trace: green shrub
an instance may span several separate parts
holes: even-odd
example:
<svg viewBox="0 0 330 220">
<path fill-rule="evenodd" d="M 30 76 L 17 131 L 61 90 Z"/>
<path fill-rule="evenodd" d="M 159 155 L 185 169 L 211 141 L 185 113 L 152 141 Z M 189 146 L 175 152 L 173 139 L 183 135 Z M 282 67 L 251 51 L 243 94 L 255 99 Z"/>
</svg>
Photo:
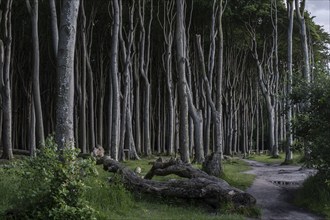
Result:
<svg viewBox="0 0 330 220">
<path fill-rule="evenodd" d="M 300 102 L 305 103 L 302 107 L 303 111 L 298 114 L 294 120 L 294 129 L 296 132 L 297 141 L 296 139 L 294 148 L 303 149 L 305 152 L 305 163 L 311 166 L 315 166 L 319 171 L 320 176 L 326 181 L 330 179 L 330 113 L 330 77 L 326 74 L 319 74 L 309 87 L 303 86 L 301 90 L 305 91 L 305 93 L 299 91 L 298 94 L 306 94 L 302 97 L 296 99 Z"/>
<path fill-rule="evenodd" d="M 295 203 L 300 206 L 307 208 L 310 210 L 314 211 L 314 212 L 323 214 L 329 218 L 330 218 L 330 185 L 325 183 L 323 177 L 318 174 L 317 175 L 309 178 L 305 181 L 302 188 L 297 191 L 295 198 Z"/>
<path fill-rule="evenodd" d="M 78 158 L 79 150 L 67 148 L 59 150 L 54 140 L 51 136 L 46 141 L 45 145 L 37 152 L 37 156 L 32 158 L 28 158 L 13 164 L 13 170 L 20 179 L 19 203 L 12 211 L 10 210 L 6 213 L 15 213 L 14 219 L 95 219 L 95 211 L 87 203 L 83 198 L 83 194 L 87 187 L 83 180 L 89 175 L 96 174 L 95 163 L 92 159 L 84 159 Z"/>
</svg>

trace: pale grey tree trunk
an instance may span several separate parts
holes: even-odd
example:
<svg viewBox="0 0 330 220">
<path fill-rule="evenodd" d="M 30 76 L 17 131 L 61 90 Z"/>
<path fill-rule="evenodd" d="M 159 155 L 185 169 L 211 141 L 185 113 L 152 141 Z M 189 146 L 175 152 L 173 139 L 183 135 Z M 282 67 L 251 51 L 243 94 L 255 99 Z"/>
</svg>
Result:
<svg viewBox="0 0 330 220">
<path fill-rule="evenodd" d="M 77 20 L 80 0 L 64 0 L 62 6 L 60 21 L 59 43 L 58 50 L 57 63 L 58 85 L 57 107 L 56 112 L 56 139 L 59 149 L 62 149 L 66 147 L 74 147 L 74 121 L 73 117 L 74 105 L 74 55 L 76 39 Z"/>
<path fill-rule="evenodd" d="M 135 144 L 137 151 L 138 155 L 139 154 L 142 152 L 141 149 L 141 116 L 140 111 L 141 107 L 140 91 L 140 73 L 139 75 L 138 71 L 134 71 L 134 79 L 135 87 L 134 85 L 135 95 L 135 107 L 134 111 L 135 119 L 135 129 L 134 127 L 135 135 Z"/>
<path fill-rule="evenodd" d="M 220 153 L 222 159 L 223 149 L 223 130 L 222 132 L 223 120 L 222 97 L 222 93 L 223 71 L 223 36 L 222 17 L 225 9 L 223 6 L 223 0 L 219 0 L 219 9 L 218 26 L 219 38 L 218 59 L 218 67 L 216 83 L 216 108 L 218 113 L 217 116 L 217 122 L 215 128 L 215 132 L 216 138 L 215 142 L 216 148 L 216 152 Z"/>
<path fill-rule="evenodd" d="M 276 51 L 274 46 L 276 39 L 273 35 L 273 42 L 271 51 L 267 55 L 265 43 L 263 49 L 263 56 L 260 58 L 258 54 L 258 48 L 255 30 L 251 29 L 248 29 L 250 35 L 252 39 L 252 47 L 251 45 L 252 54 L 256 62 L 258 70 L 258 79 L 261 90 L 266 102 L 266 105 L 268 114 L 269 142 L 269 146 L 270 152 L 273 157 L 279 157 L 278 146 L 276 146 L 275 134 L 276 130 L 275 129 L 276 111 L 277 93 L 278 95 L 277 86 L 277 80 L 279 80 L 277 76 L 277 69 L 275 64 L 275 71 L 273 65 L 274 53 L 276 57 Z M 267 75 L 264 71 L 264 68 L 267 69 Z M 276 30 L 276 25 L 272 27 Z"/>
<path fill-rule="evenodd" d="M 31 18 L 32 28 L 32 33 L 33 55 L 33 75 L 32 79 L 33 79 L 32 83 L 33 93 L 34 104 L 35 110 L 37 139 L 37 145 L 45 143 L 44 142 L 44 134 L 43 117 L 41 99 L 40 95 L 39 70 L 40 57 L 39 52 L 39 47 L 38 24 L 38 0 L 33 0 L 31 5 L 30 0 L 26 0 L 26 2 L 27 8 Z"/>
<path fill-rule="evenodd" d="M 128 143 L 129 159 L 140 159 L 136 152 L 132 129 L 131 104 L 131 94 L 130 90 L 131 86 L 131 82 L 132 62 L 134 55 L 132 51 L 134 39 L 135 34 L 134 21 L 135 1 L 133 0 L 130 6 L 129 11 L 129 28 L 127 38 L 127 47 L 123 37 L 122 30 L 122 6 L 120 2 L 120 27 L 119 36 L 122 55 L 124 61 L 124 85 L 123 89 L 124 91 L 123 95 L 122 112 L 122 119 L 121 124 L 122 130 L 120 142 L 120 148 L 125 149 L 124 144 L 125 146 L 125 136 L 128 142 Z"/>
<path fill-rule="evenodd" d="M 260 120 L 259 118 L 263 116 L 260 116 L 259 105 L 259 92 L 257 88 L 256 90 L 256 153 L 260 154 L 260 140 L 259 142 L 260 136 Z"/>
<path fill-rule="evenodd" d="M 14 158 L 13 154 L 12 139 L 12 112 L 11 87 L 10 74 L 11 58 L 12 36 L 12 22 L 11 20 L 12 0 L 7 0 L 4 4 L 3 21 L 5 45 L 1 39 L 0 40 L 0 88 L 2 100 L 2 112 L 3 116 L 2 129 L 2 137 L 3 153 L 1 158 L 10 160 Z"/>
<path fill-rule="evenodd" d="M 108 124 L 111 126 L 111 139 L 109 149 L 111 149 L 111 156 L 114 160 L 118 160 L 119 141 L 120 135 L 120 97 L 118 74 L 118 52 L 119 36 L 120 18 L 119 5 L 118 0 L 112 0 L 114 13 L 113 16 L 112 32 L 111 43 L 111 51 L 110 53 L 111 59 L 110 78 L 112 82 L 112 97 L 113 95 L 112 103 L 112 116 L 108 118 L 112 118 L 112 122 Z"/>
<path fill-rule="evenodd" d="M 139 65 L 140 73 L 144 82 L 145 87 L 144 94 L 143 120 L 143 133 L 144 137 L 143 138 L 144 153 L 147 157 L 152 153 L 151 150 L 150 127 L 150 94 L 151 86 L 149 81 L 148 74 L 150 55 L 150 43 L 151 25 L 153 18 L 153 0 L 151 0 L 150 11 L 150 18 L 148 26 L 148 31 L 146 34 L 145 24 L 144 26 L 145 18 L 145 0 L 140 0 L 139 1 L 139 11 L 140 31 L 139 60 Z M 142 1 L 142 5 L 141 2 Z"/>
<path fill-rule="evenodd" d="M 57 13 L 55 0 L 49 0 L 50 9 L 51 19 L 51 26 L 52 38 L 53 48 L 55 56 L 56 57 L 57 57 L 58 49 L 58 43 L 59 39 L 58 32 Z"/>
<path fill-rule="evenodd" d="M 105 88 L 105 84 L 104 65 L 104 58 L 103 47 L 104 45 L 103 40 L 100 45 L 99 55 L 98 57 L 99 67 L 100 83 L 99 88 L 99 92 L 98 99 L 99 97 L 97 108 L 97 116 L 98 114 L 97 121 L 97 144 L 101 146 L 103 146 L 103 126 L 104 102 Z"/>
<path fill-rule="evenodd" d="M 273 34 L 273 43 L 274 47 L 273 51 L 274 55 L 274 72 L 275 84 L 274 82 L 275 87 L 274 92 L 277 95 L 274 95 L 274 114 L 275 119 L 274 130 L 274 148 L 272 154 L 273 157 L 278 157 L 279 155 L 279 134 L 278 130 L 279 126 L 279 100 L 277 96 L 278 93 L 279 95 L 279 82 L 280 78 L 279 69 L 278 46 L 278 17 L 277 0 L 272 0 L 272 11 L 275 10 L 272 13 Z"/>
<path fill-rule="evenodd" d="M 306 26 L 305 17 L 304 18 L 306 0 L 302 0 L 301 3 L 300 2 L 300 0 L 295 0 L 296 14 L 297 17 L 300 25 L 300 33 L 302 50 L 303 58 L 303 74 L 307 83 L 310 84 L 311 80 L 311 74 L 310 59 L 309 55 L 308 42 Z M 301 4 L 299 7 L 299 2 Z"/>
<path fill-rule="evenodd" d="M 189 148 L 189 142 L 188 119 L 188 92 L 186 76 L 186 63 L 185 38 L 185 33 L 184 20 L 185 22 L 184 13 L 184 0 L 176 0 L 177 23 L 176 28 L 176 38 L 177 58 L 179 78 L 178 87 L 179 104 L 180 106 L 179 125 L 180 129 L 179 134 L 180 154 L 182 162 L 190 163 Z"/>
<path fill-rule="evenodd" d="M 174 33 L 173 31 L 174 27 L 174 23 L 175 15 L 174 11 L 175 1 L 172 0 L 164 2 L 165 5 L 163 11 L 163 20 L 159 16 L 159 11 L 157 15 L 160 25 L 163 30 L 163 34 L 165 42 L 164 45 L 165 51 L 163 55 L 163 65 L 166 77 L 167 101 L 167 105 L 166 109 L 167 113 L 166 130 L 165 134 L 166 140 L 165 140 L 167 152 L 168 155 L 172 155 L 174 152 L 175 117 L 174 112 L 174 102 L 172 72 L 172 52 Z"/>
<path fill-rule="evenodd" d="M 264 116 L 263 111 L 264 113 L 263 109 L 263 105 L 261 101 L 259 103 L 261 104 L 259 104 L 261 119 L 261 150 L 264 154 L 265 147 L 264 142 L 265 138 L 264 131 L 265 124 L 263 114 Z"/>
<path fill-rule="evenodd" d="M 35 111 L 34 102 L 31 96 L 30 112 L 29 123 L 30 126 L 29 129 L 29 148 L 31 158 L 36 156 L 36 138 L 35 134 L 36 128 L 36 124 Z"/>
<path fill-rule="evenodd" d="M 294 15 L 293 0 L 287 0 L 287 7 L 289 23 L 288 28 L 288 59 L 287 64 L 288 68 L 287 83 L 287 96 L 291 96 L 289 95 L 292 94 L 292 79 L 293 75 L 292 64 L 292 57 L 293 35 L 293 25 Z M 287 98 L 287 142 L 286 151 L 285 162 L 290 162 L 293 158 L 292 150 L 291 150 L 293 143 L 292 121 L 292 103 L 290 99 L 291 98 Z"/>
<path fill-rule="evenodd" d="M 89 121 L 88 125 L 89 129 L 88 128 L 89 136 L 89 150 L 91 151 L 95 148 L 97 144 L 96 143 L 95 124 L 95 120 L 94 99 L 94 81 L 93 72 L 91 64 L 91 48 L 87 49 L 88 44 L 86 41 L 86 43 L 82 45 L 86 55 L 87 73 L 87 77 L 88 103 L 88 117 Z M 85 30 L 83 33 L 86 39 L 87 32 L 91 33 L 90 36 L 90 48 L 92 45 L 92 39 L 94 18 L 95 14 L 92 14 L 96 12 L 95 11 L 93 8 L 90 17 L 89 30 L 87 30 L 85 25 Z M 85 10 L 83 10 L 83 17 L 85 17 Z"/>
<path fill-rule="evenodd" d="M 187 90 L 188 96 L 188 110 L 189 114 L 192 118 L 194 126 L 193 132 L 194 132 L 192 136 L 194 136 L 195 154 L 194 162 L 198 163 L 202 163 L 204 161 L 204 157 L 203 138 L 203 123 L 202 112 L 199 110 L 197 110 L 193 103 L 191 91 L 190 90 L 188 86 Z"/>
<path fill-rule="evenodd" d="M 86 45 L 86 33 L 85 35 L 86 27 L 86 19 L 84 11 L 84 0 L 81 0 L 80 7 L 80 28 L 81 26 L 80 31 L 81 42 L 79 42 L 82 48 L 80 55 L 80 77 L 81 75 L 80 84 L 80 96 L 79 117 L 79 122 L 80 120 L 79 127 L 79 146 L 81 149 L 82 153 L 87 153 L 87 137 L 86 110 L 86 98 L 87 100 L 86 87 L 87 80 L 86 77 L 86 60 L 87 56 L 86 51 L 84 48 Z"/>
</svg>

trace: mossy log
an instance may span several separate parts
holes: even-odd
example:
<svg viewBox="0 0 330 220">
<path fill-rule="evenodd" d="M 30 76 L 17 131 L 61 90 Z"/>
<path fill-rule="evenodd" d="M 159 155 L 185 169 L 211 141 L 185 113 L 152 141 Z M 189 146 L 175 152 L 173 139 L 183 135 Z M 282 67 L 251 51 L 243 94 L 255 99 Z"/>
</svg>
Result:
<svg viewBox="0 0 330 220">
<path fill-rule="evenodd" d="M 255 205 L 256 201 L 254 197 L 247 193 L 231 186 L 225 181 L 216 177 L 211 176 L 204 172 L 180 161 L 180 160 L 171 159 L 168 161 L 164 162 L 160 159 L 154 162 L 151 169 L 144 178 L 142 178 L 134 172 L 120 163 L 109 158 L 105 158 L 103 162 L 104 169 L 121 175 L 123 182 L 128 189 L 134 192 L 145 193 L 160 196 L 176 198 L 197 200 L 208 204 L 215 208 L 219 208 L 223 204 L 231 203 L 238 207 L 246 207 Z M 173 179 L 166 181 L 158 181 L 152 180 L 153 176 L 164 176 L 174 174 L 185 179 Z"/>
</svg>

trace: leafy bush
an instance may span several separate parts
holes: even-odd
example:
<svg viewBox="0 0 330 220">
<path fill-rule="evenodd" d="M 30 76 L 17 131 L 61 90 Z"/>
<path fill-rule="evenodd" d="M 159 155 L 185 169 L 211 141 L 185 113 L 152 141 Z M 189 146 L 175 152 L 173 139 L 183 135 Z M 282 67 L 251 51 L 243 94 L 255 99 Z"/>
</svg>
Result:
<svg viewBox="0 0 330 220">
<path fill-rule="evenodd" d="M 36 157 L 26 159 L 14 164 L 14 171 L 21 179 L 20 184 L 19 203 L 13 212 L 9 210 L 7 213 L 15 213 L 14 219 L 95 219 L 95 211 L 87 203 L 83 198 L 83 194 L 87 187 L 83 180 L 89 175 L 97 173 L 94 164 L 96 163 L 90 159 L 85 159 L 78 158 L 79 150 L 67 148 L 60 150 L 56 146 L 54 139 L 51 137 L 46 140 L 45 146 L 38 151 Z"/>
<path fill-rule="evenodd" d="M 318 213 L 321 213 L 330 218 L 330 185 L 326 184 L 325 184 L 324 180 L 320 175 L 316 175 L 316 176 L 311 177 L 305 181 L 302 188 L 298 190 L 298 191 L 295 197 L 295 203 L 300 206 L 307 208 Z"/>
<path fill-rule="evenodd" d="M 295 98 L 305 103 L 302 113 L 299 113 L 294 120 L 294 129 L 296 132 L 297 140 L 294 147 L 304 149 L 307 153 L 308 157 L 306 163 L 315 166 L 319 171 L 319 175 L 324 177 L 325 181 L 330 180 L 330 106 L 330 77 L 326 74 L 319 74 L 314 81 L 309 87 L 304 85 L 298 89 Z"/>
</svg>

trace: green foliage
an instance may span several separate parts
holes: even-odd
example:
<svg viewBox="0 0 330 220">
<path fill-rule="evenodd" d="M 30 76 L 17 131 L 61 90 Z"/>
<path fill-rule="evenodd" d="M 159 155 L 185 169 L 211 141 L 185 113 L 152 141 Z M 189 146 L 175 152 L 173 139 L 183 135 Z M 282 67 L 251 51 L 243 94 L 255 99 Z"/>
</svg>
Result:
<svg viewBox="0 0 330 220">
<path fill-rule="evenodd" d="M 295 203 L 300 206 L 307 208 L 310 210 L 314 211 L 317 213 L 321 213 L 330 218 L 330 185 L 325 183 L 324 179 L 321 175 L 317 174 L 316 176 L 311 177 L 305 181 L 302 188 L 298 190 L 298 191 L 295 197 Z"/>
<path fill-rule="evenodd" d="M 296 132 L 297 140 L 294 147 L 303 149 L 309 153 L 306 163 L 315 167 L 319 170 L 319 174 L 323 176 L 325 181 L 330 179 L 330 127 L 330 79 L 329 75 L 323 74 L 319 74 L 310 86 L 303 85 L 302 87 L 298 87 L 298 100 L 302 102 L 304 111 L 297 115 L 294 121 L 294 128 Z"/>
<path fill-rule="evenodd" d="M 87 203 L 82 196 L 87 187 L 83 180 L 87 175 L 96 174 L 94 163 L 91 159 L 84 160 L 77 157 L 79 153 L 79 149 L 74 149 L 66 148 L 62 150 L 58 149 L 53 138 L 51 137 L 46 140 L 45 145 L 37 152 L 37 156 L 25 159 L 19 162 L 14 163 L 12 169 L 8 170 L 19 179 L 18 205 L 14 208 L 15 218 L 34 219 L 94 219 L 95 211 Z"/>
</svg>

